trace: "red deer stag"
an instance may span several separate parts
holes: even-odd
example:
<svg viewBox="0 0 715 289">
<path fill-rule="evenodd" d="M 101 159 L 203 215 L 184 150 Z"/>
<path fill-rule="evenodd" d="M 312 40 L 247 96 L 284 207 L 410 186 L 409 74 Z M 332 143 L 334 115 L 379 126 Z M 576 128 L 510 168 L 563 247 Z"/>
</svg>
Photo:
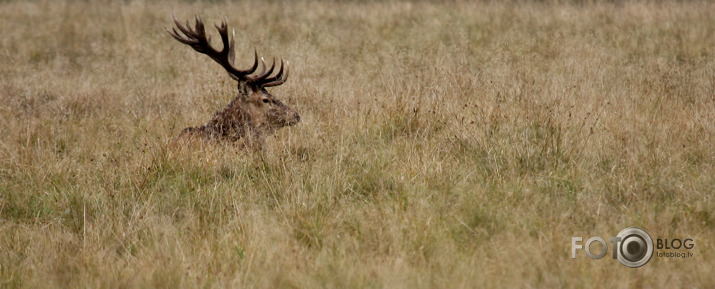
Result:
<svg viewBox="0 0 715 289">
<path fill-rule="evenodd" d="M 261 71 L 256 73 L 259 64 L 258 55 L 254 50 L 254 62 L 251 68 L 244 70 L 240 70 L 234 67 L 234 39 L 228 36 L 226 20 L 216 27 L 219 33 L 224 47 L 219 51 L 213 48 L 206 34 L 203 22 L 196 15 L 195 28 L 191 28 L 188 22 L 184 25 L 174 17 L 174 21 L 179 32 L 174 28 L 167 30 L 176 40 L 191 47 L 198 52 L 207 55 L 222 66 L 228 73 L 230 77 L 238 82 L 238 95 L 223 109 L 215 113 L 213 117 L 209 122 L 202 126 L 185 128 L 173 141 L 188 141 L 195 139 L 223 142 L 240 142 L 244 144 L 252 144 L 260 146 L 263 142 L 265 136 L 271 134 L 281 127 L 296 125 L 300 120 L 299 114 L 268 92 L 266 88 L 280 85 L 284 83 L 288 76 L 288 63 L 281 59 L 278 71 L 274 76 L 270 76 L 276 68 L 275 59 L 267 71 L 265 63 L 261 58 Z"/>
</svg>

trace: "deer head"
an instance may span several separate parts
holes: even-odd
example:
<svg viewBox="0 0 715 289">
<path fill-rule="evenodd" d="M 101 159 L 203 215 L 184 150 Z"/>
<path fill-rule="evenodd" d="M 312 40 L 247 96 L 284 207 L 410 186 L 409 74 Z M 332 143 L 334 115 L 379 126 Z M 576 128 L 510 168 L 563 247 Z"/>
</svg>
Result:
<svg viewBox="0 0 715 289">
<path fill-rule="evenodd" d="M 299 114 L 268 92 L 265 88 L 281 85 L 288 79 L 288 62 L 281 59 L 276 75 L 271 76 L 276 69 L 276 63 L 275 58 L 267 71 L 264 59 L 260 59 L 261 69 L 257 72 L 259 65 L 259 56 L 254 50 L 254 64 L 246 70 L 237 69 L 234 65 L 234 37 L 228 37 L 226 20 L 217 26 L 223 45 L 220 51 L 213 48 L 205 31 L 204 25 L 200 18 L 196 15 L 194 29 L 189 25 L 188 20 L 184 25 L 174 17 L 176 28 L 167 31 L 178 41 L 191 47 L 198 52 L 207 55 L 224 68 L 231 78 L 237 81 L 238 94 L 224 110 L 217 113 L 212 121 L 202 127 L 194 129 L 192 131 L 207 130 L 206 135 L 225 137 L 236 141 L 236 131 L 249 129 L 255 132 L 271 132 L 281 127 L 296 125 L 300 120 Z M 231 36 L 235 36 L 234 30 Z"/>
</svg>

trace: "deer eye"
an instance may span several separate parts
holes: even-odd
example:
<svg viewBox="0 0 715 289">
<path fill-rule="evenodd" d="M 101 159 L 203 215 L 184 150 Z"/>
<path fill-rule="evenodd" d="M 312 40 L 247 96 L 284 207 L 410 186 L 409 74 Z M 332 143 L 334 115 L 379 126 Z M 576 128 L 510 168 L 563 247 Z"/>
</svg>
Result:
<svg viewBox="0 0 715 289">
<path fill-rule="evenodd" d="M 270 100 L 266 98 L 262 99 L 262 102 L 267 104 L 268 102 L 269 104 Z"/>
</svg>

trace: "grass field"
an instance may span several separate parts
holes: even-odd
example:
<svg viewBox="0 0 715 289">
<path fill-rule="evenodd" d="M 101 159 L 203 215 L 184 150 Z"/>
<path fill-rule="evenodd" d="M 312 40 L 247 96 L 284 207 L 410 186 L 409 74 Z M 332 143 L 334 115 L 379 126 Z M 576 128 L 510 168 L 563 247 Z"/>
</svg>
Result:
<svg viewBox="0 0 715 289">
<path fill-rule="evenodd" d="M 288 1 L 195 2 L 111 1 L 0 1 L 0 288 L 666 288 L 711 288 L 715 286 L 715 148 L 715 4 L 693 1 L 670 1 L 574 4 L 451 2 L 447 3 Z M 190 20 L 196 12 L 209 24 L 226 17 L 236 33 L 238 63 L 247 67 L 255 47 L 264 57 L 284 57 L 291 62 L 291 79 L 269 91 L 301 113 L 303 121 L 272 136 L 263 151 L 243 151 L 228 144 L 180 149 L 167 144 L 184 127 L 203 124 L 235 95 L 235 85 L 217 63 L 172 39 L 163 29 L 172 25 L 171 15 Z M 694 238 L 693 258 L 655 258 L 639 269 L 630 269 L 609 257 L 593 261 L 581 251 L 571 260 L 571 236 L 610 238 L 631 225 L 643 228 L 655 238 Z"/>
</svg>

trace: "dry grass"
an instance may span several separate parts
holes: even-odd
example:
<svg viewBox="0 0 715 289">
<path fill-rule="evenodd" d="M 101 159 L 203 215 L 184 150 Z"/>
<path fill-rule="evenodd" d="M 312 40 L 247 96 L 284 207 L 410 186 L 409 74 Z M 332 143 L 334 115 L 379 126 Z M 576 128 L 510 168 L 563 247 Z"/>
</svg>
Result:
<svg viewBox="0 0 715 289">
<path fill-rule="evenodd" d="M 290 2 L 192 3 L 171 4 L 136 1 L 1 1 L 0 6 L 0 204 L 0 288 L 142 287 L 265 288 L 413 288 L 536 287 L 549 288 L 714 287 L 715 200 L 715 20 L 713 3 L 627 2 L 623 4 L 373 3 Z M 283 56 L 291 61 L 292 79 L 271 91 L 302 113 L 303 123 L 279 132 L 263 152 L 244 152 L 227 146 L 182 150 L 168 148 L 165 141 L 186 126 L 201 124 L 230 100 L 235 86 L 217 65 L 170 38 L 162 29 L 170 25 L 172 12 L 185 19 L 198 12 L 210 23 L 226 16 L 237 32 L 237 49 L 245 65 L 254 46 L 265 56 Z M 695 238 L 694 259 L 654 259 L 645 267 L 630 270 L 613 260 L 570 259 L 570 237 L 611 236 L 626 226 L 641 226 L 654 236 Z"/>
</svg>

